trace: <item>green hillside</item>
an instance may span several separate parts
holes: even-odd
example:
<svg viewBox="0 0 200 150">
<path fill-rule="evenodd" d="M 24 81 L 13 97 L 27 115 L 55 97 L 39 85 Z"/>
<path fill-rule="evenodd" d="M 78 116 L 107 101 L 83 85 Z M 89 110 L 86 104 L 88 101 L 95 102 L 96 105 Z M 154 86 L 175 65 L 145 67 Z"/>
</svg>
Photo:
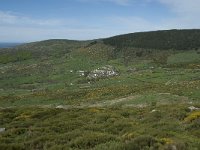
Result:
<svg viewBox="0 0 200 150">
<path fill-rule="evenodd" d="M 36 149 L 41 150 L 45 149 L 58 150 L 62 149 L 71 150 L 85 149 L 96 150 L 104 149 L 113 150 L 198 150 L 200 147 L 200 78 L 200 30 L 170 30 L 168 31 L 156 31 L 152 32 L 136 33 L 108 38 L 88 41 L 80 41 L 62 40 L 56 39 L 24 44 L 13 48 L 0 49 L 0 149 Z"/>
<path fill-rule="evenodd" d="M 144 32 L 134 33 L 112 37 L 107 39 L 104 39 L 104 42 L 113 46 L 120 47 L 127 47 L 142 48 L 153 49 L 166 50 L 170 49 L 179 50 L 187 50 L 196 49 L 200 48 L 200 29 L 195 29 L 193 30 L 174 30 L 158 31 Z"/>
</svg>

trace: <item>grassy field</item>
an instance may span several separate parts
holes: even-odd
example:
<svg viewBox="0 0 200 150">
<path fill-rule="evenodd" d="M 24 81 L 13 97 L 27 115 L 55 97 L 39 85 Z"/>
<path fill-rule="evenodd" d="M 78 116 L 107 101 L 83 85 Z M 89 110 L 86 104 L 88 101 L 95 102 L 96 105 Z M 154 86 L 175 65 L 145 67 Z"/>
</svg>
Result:
<svg viewBox="0 0 200 150">
<path fill-rule="evenodd" d="M 69 41 L 49 41 L 27 44 L 16 49 L 1 50 L 0 61 L 0 128 L 5 128 L 5 132 L 0 132 L 0 149 L 62 149 L 71 150 L 82 149 L 101 150 L 99 149 L 118 150 L 157 150 L 200 150 L 200 113 L 198 108 L 200 108 L 200 56 L 199 52 L 194 50 L 188 51 L 181 51 L 171 50 L 163 52 L 159 50 L 152 50 L 151 54 L 147 54 L 148 49 L 141 49 L 143 55 L 139 55 L 137 50 L 131 53 L 131 57 L 127 57 L 126 54 L 114 53 L 118 50 L 113 46 L 104 44 L 102 41 L 87 41 L 83 42 Z M 88 72 L 106 65 L 110 65 L 116 68 L 119 73 L 118 76 L 92 80 L 80 75 L 79 71 L 84 71 Z M 194 106 L 197 110 L 192 111 L 188 108 Z M 126 51 L 132 50 L 136 50 L 131 48 Z"/>
</svg>

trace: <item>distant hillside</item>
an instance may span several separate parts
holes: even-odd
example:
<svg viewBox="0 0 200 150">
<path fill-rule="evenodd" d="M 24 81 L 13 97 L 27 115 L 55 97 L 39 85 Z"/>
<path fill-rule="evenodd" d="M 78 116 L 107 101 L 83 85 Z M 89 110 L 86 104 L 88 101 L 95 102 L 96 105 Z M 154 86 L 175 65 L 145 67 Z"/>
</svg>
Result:
<svg viewBox="0 0 200 150">
<path fill-rule="evenodd" d="M 60 58 L 62 56 L 66 55 L 75 50 L 81 47 L 83 47 L 87 45 L 91 41 L 78 41 L 70 40 L 56 39 L 53 39 L 49 40 L 41 41 L 29 43 L 24 44 L 9 48 L 1 48 L 0 51 L 0 63 L 16 62 L 19 61 L 31 59 L 51 59 L 52 57 L 56 57 Z"/>
<path fill-rule="evenodd" d="M 185 50 L 192 49 L 196 49 L 200 48 L 200 29 L 192 29 L 190 30 L 166 30 L 160 31 L 142 32 L 134 33 L 123 35 L 121 35 L 109 38 L 103 40 L 105 44 L 111 45 L 117 47 L 128 47 L 141 48 L 166 50 L 168 49 Z"/>
<path fill-rule="evenodd" d="M 82 46 L 83 42 L 84 43 L 86 42 L 79 41 L 60 39 L 50 39 L 52 40 L 47 40 L 35 42 L 24 44 L 16 47 L 15 49 L 36 51 L 41 51 L 39 52 L 44 51 L 55 51 L 53 50 L 60 51 L 68 51 L 73 48 L 76 48 Z"/>
<path fill-rule="evenodd" d="M 0 48 L 11 48 L 19 45 L 23 43 L 0 43 Z"/>
<path fill-rule="evenodd" d="M 169 55 L 169 53 L 181 50 L 198 50 L 199 53 L 200 45 L 200 29 L 192 29 L 190 30 L 170 30 L 158 31 L 144 32 L 134 33 L 116 36 L 104 39 L 91 40 L 85 41 L 79 41 L 59 39 L 55 39 L 36 42 L 29 43 L 20 45 L 13 48 L 5 49 L 0 49 L 0 63 L 18 62 L 18 61 L 34 59 L 49 59 L 65 57 L 66 58 L 75 55 L 76 58 L 81 57 L 92 59 L 96 61 L 107 60 L 107 61 L 119 58 L 122 58 L 125 64 L 126 64 L 138 57 L 147 59 L 147 58 L 161 61 Z M 163 50 L 169 50 L 167 51 L 161 51 Z"/>
</svg>

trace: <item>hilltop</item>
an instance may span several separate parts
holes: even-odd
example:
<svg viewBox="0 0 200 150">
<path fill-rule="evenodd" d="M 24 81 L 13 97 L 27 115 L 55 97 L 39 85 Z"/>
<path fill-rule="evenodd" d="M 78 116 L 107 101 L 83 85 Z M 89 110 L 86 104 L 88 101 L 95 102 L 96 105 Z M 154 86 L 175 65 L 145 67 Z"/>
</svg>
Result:
<svg viewBox="0 0 200 150">
<path fill-rule="evenodd" d="M 189 30 L 170 30 L 156 31 L 146 32 L 130 33 L 132 34 L 121 35 L 105 39 L 104 40 L 105 43 L 113 46 L 120 47 L 128 47 L 141 48 L 152 49 L 167 50 L 171 49 L 178 50 L 187 50 L 198 49 L 200 46 L 200 29 L 193 29 Z"/>
</svg>

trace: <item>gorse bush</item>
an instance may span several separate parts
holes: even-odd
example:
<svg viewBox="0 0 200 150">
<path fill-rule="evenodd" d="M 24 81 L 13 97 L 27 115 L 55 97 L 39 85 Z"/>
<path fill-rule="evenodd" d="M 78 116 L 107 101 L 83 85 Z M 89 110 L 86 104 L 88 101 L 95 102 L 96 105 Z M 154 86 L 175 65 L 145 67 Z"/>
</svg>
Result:
<svg viewBox="0 0 200 150">
<path fill-rule="evenodd" d="M 95 108 L 73 109 L 63 110 L 65 109 L 43 108 L 31 107 L 27 108 L 5 109 L 0 109 L 0 116 L 1 126 L 6 128 L 5 132 L 0 133 L 0 149 L 28 149 L 32 150 L 39 149 L 37 150 L 50 149 L 69 149 L 73 150 L 82 149 L 88 149 L 97 150 L 101 149 L 116 150 L 149 150 L 164 149 L 169 150 L 175 147 L 179 150 L 196 149 L 199 142 L 199 119 L 196 119 L 191 122 L 186 123 L 179 119 L 179 115 L 175 112 L 185 111 L 188 105 L 166 105 L 164 106 L 156 106 L 156 109 L 160 111 L 158 119 L 157 117 L 156 112 L 151 112 L 152 108 L 123 108 L 119 107 L 113 108 Z M 23 118 L 26 114 L 30 117 Z"/>
<path fill-rule="evenodd" d="M 96 133 L 92 132 L 94 133 L 87 133 L 81 136 L 82 137 L 77 137 L 71 144 L 70 143 L 71 147 L 75 148 L 84 149 L 88 149 L 93 147 L 102 143 L 107 143 L 105 142 L 115 140 L 115 137 L 111 135 L 107 134 L 100 133 Z"/>
<path fill-rule="evenodd" d="M 200 118 L 200 111 L 195 111 L 197 112 L 193 112 L 188 115 L 184 120 L 186 122 L 191 122 L 199 118 Z"/>
<path fill-rule="evenodd" d="M 29 51 L 17 51 L 17 52 L 2 54 L 0 56 L 0 63 L 4 64 L 12 62 L 25 61 L 23 60 L 31 59 L 32 57 L 32 53 Z"/>
<path fill-rule="evenodd" d="M 140 136 L 128 142 L 125 146 L 125 150 L 148 150 L 150 149 L 155 150 L 159 150 L 159 148 L 161 145 L 161 143 L 153 137 L 149 136 Z"/>
</svg>

